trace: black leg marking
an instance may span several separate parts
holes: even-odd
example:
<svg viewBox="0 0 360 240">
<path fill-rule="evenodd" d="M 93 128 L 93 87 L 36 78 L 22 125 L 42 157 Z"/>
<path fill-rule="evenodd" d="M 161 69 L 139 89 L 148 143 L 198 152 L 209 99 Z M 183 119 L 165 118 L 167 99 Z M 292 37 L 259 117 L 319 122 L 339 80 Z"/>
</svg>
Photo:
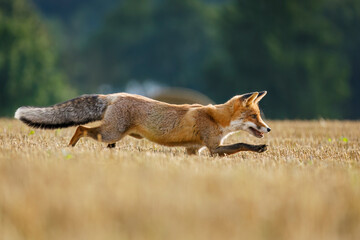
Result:
<svg viewBox="0 0 360 240">
<path fill-rule="evenodd" d="M 116 144 L 117 143 L 110 143 L 112 144 L 108 144 L 107 147 L 108 148 L 115 148 Z"/>
<path fill-rule="evenodd" d="M 214 151 L 213 149 L 212 154 L 218 154 L 219 156 L 223 156 L 233 154 L 242 151 L 251 151 L 261 153 L 267 150 L 267 145 L 252 145 L 244 143 L 237 143 L 235 144 L 230 145 L 218 146 Z"/>
</svg>

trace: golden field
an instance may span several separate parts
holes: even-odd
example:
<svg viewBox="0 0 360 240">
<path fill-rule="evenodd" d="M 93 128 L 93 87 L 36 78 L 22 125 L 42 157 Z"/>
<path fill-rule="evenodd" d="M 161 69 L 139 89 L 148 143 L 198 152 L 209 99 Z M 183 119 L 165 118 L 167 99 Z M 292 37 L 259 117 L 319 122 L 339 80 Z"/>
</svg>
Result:
<svg viewBox="0 0 360 240">
<path fill-rule="evenodd" d="M 240 153 L 222 158 L 209 156 L 206 149 L 198 156 L 186 156 L 183 148 L 169 148 L 160 146 L 145 140 L 139 140 L 127 137 L 117 144 L 116 149 L 107 149 L 105 144 L 82 138 L 74 149 L 67 146 L 75 128 L 56 130 L 33 130 L 18 121 L 0 119 L 0 239 L 8 240 L 27 239 L 45 240 L 140 239 L 290 239 L 360 239 L 360 122 L 334 121 L 268 121 L 272 130 L 264 139 L 258 139 L 244 132 L 235 134 L 227 139 L 227 143 L 243 142 L 270 145 L 266 153 Z"/>
</svg>

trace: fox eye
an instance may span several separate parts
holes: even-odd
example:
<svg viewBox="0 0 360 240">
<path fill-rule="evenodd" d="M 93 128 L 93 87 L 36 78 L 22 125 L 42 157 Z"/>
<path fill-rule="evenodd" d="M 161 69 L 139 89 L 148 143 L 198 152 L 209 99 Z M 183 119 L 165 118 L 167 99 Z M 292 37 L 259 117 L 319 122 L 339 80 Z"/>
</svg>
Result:
<svg viewBox="0 0 360 240">
<path fill-rule="evenodd" d="M 256 114 L 252 114 L 251 116 L 254 120 L 255 118 L 256 120 L 257 116 Z"/>
</svg>

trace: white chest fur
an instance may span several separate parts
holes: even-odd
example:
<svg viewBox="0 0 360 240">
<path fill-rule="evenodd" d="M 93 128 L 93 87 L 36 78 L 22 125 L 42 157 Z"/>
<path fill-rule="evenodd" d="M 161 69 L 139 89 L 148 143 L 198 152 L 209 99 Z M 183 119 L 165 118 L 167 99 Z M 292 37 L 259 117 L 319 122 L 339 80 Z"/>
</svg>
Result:
<svg viewBox="0 0 360 240">
<path fill-rule="evenodd" d="M 222 135 L 221 144 L 223 144 L 224 140 L 231 135 L 236 132 L 244 129 L 245 125 L 242 119 L 238 120 L 235 120 L 230 122 L 229 126 L 223 128 L 222 131 L 223 132 Z"/>
</svg>

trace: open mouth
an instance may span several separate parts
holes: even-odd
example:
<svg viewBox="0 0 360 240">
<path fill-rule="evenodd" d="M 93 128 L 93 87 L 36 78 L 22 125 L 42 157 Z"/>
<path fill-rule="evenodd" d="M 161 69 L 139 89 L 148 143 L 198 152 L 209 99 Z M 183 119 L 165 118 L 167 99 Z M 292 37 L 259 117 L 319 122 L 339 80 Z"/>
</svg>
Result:
<svg viewBox="0 0 360 240">
<path fill-rule="evenodd" d="M 252 127 L 249 128 L 253 135 L 259 138 L 260 138 L 264 137 L 264 133 L 261 132 Z"/>
</svg>

